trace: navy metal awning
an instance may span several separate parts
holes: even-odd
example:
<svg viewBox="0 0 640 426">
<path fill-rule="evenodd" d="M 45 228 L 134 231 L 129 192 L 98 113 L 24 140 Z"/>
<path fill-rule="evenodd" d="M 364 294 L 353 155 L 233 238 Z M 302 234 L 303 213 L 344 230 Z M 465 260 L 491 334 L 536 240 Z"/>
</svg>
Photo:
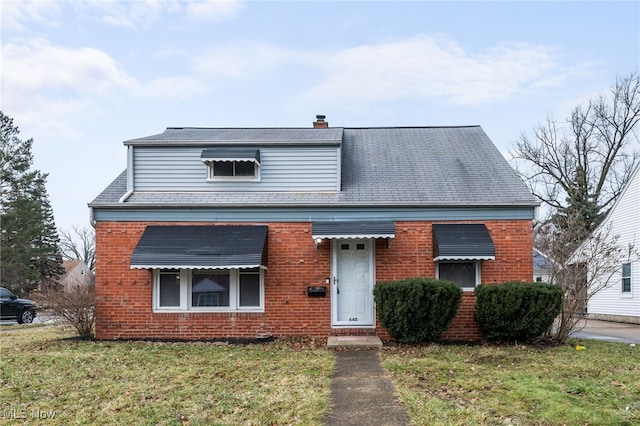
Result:
<svg viewBox="0 0 640 426">
<path fill-rule="evenodd" d="M 252 161 L 260 165 L 260 150 L 254 149 L 230 148 L 217 148 L 215 149 L 206 149 L 201 152 L 201 162 L 222 161 Z"/>
<path fill-rule="evenodd" d="M 449 260 L 495 260 L 495 249 L 493 241 L 485 225 L 483 224 L 434 224 L 432 228 L 433 232 L 433 243 L 434 261 Z"/>
<path fill-rule="evenodd" d="M 267 262 L 267 226 L 231 225 L 218 225 L 214 226 L 148 226 L 145 230 L 131 256 L 130 268 L 147 269 L 220 269 L 237 268 L 241 269 L 261 267 L 266 268 Z"/>
<path fill-rule="evenodd" d="M 342 222 L 314 222 L 312 228 L 312 235 L 314 239 L 358 238 L 395 238 L 395 226 L 393 221 L 344 221 Z"/>
</svg>

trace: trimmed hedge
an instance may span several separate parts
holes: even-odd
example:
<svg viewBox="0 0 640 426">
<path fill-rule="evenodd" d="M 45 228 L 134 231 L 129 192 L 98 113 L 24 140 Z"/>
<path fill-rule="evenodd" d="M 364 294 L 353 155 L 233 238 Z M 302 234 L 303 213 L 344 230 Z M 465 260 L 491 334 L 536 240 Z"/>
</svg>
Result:
<svg viewBox="0 0 640 426">
<path fill-rule="evenodd" d="M 540 336 L 547 331 L 561 311 L 563 293 L 559 286 L 537 282 L 507 282 L 499 285 L 481 285 L 476 288 L 476 307 L 475 318 L 483 334 L 488 340 L 497 341 L 527 341 Z"/>
<path fill-rule="evenodd" d="M 455 284 L 449 281 L 420 278 L 415 278 L 376 284 L 374 290 L 374 298 L 376 303 L 377 315 L 380 321 L 394 339 L 404 343 L 433 342 L 446 329 L 457 312 L 462 296 L 462 290 Z"/>
</svg>

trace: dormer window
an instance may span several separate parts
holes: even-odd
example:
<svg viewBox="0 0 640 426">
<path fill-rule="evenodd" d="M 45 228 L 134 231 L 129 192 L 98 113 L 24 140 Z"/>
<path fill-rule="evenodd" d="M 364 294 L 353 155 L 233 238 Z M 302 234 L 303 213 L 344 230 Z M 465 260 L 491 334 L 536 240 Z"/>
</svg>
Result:
<svg viewBox="0 0 640 426">
<path fill-rule="evenodd" d="M 201 160 L 207 167 L 207 181 L 234 181 L 239 180 L 260 181 L 260 151 L 255 149 L 240 149 L 220 148 L 218 149 L 207 149 L 202 151 Z"/>
</svg>

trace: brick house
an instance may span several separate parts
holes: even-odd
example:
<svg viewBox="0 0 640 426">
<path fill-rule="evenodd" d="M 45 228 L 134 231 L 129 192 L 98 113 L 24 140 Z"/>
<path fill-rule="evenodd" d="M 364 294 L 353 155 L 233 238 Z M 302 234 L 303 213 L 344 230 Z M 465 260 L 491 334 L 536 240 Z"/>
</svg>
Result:
<svg viewBox="0 0 640 426">
<path fill-rule="evenodd" d="M 124 141 L 128 154 L 127 169 L 89 204 L 96 233 L 96 337 L 100 339 L 205 339 L 279 336 L 378 335 L 384 339 L 390 337 L 376 319 L 372 290 L 375 283 L 417 276 L 451 279 L 465 289 L 459 313 L 443 336 L 444 340 L 475 340 L 481 336 L 473 318 L 476 284 L 532 279 L 533 219 L 537 202 L 479 126 L 439 127 L 331 128 L 320 115 L 310 128 L 168 128 L 161 134 Z"/>
</svg>

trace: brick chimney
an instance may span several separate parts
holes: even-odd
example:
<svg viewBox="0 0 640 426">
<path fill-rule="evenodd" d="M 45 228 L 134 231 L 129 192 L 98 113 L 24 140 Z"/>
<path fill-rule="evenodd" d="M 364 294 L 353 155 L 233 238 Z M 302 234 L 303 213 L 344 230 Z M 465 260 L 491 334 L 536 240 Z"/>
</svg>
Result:
<svg viewBox="0 0 640 426">
<path fill-rule="evenodd" d="M 327 128 L 329 127 L 328 122 L 325 121 L 326 116 L 324 115 L 316 115 L 316 121 L 313 122 L 313 127 L 316 128 Z"/>
</svg>

